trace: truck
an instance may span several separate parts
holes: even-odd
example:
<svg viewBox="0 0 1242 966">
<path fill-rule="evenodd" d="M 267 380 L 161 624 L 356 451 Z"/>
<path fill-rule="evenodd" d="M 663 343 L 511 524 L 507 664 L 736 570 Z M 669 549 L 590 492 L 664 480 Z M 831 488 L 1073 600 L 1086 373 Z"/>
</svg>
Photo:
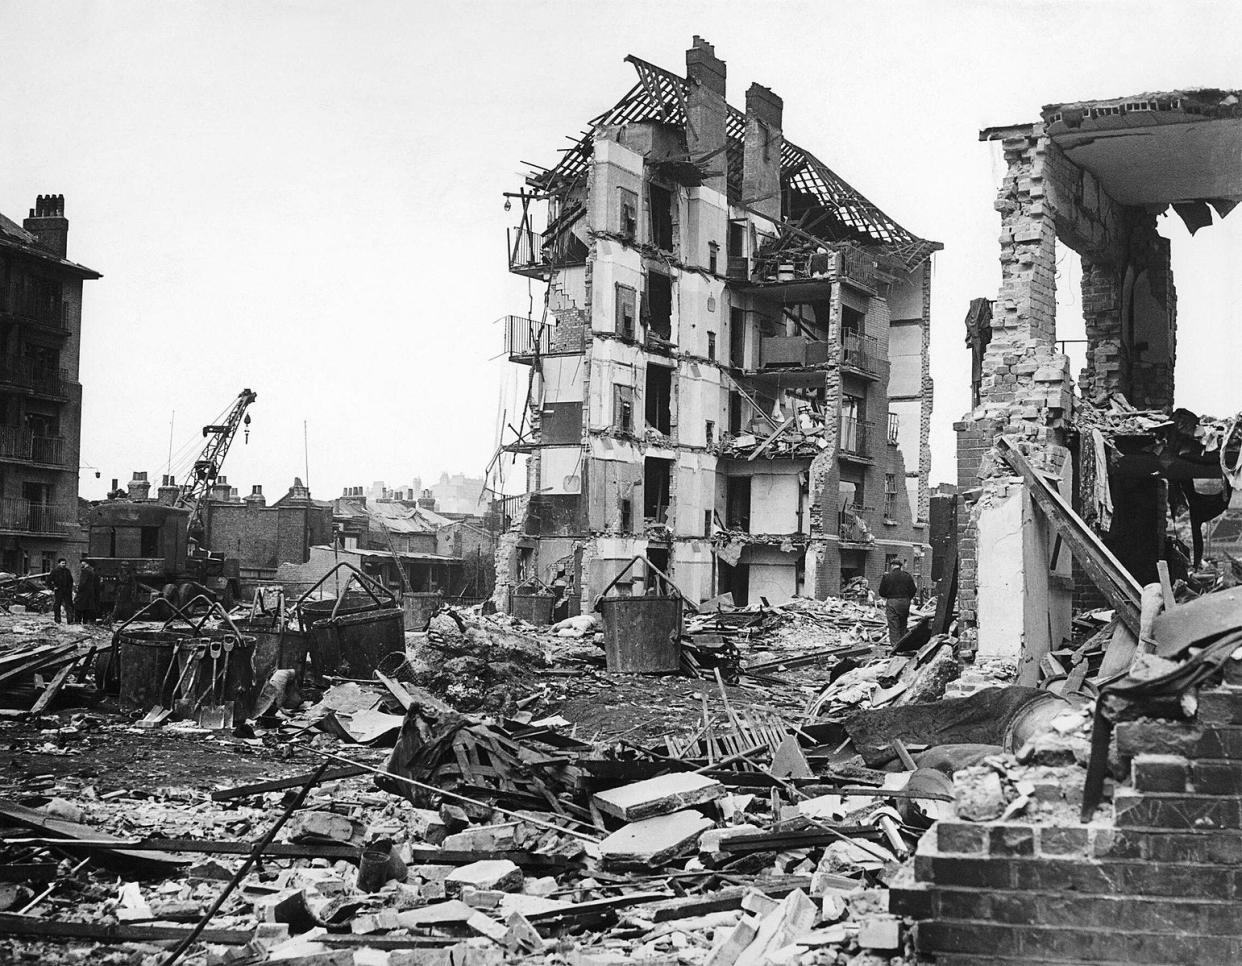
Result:
<svg viewBox="0 0 1242 966">
<path fill-rule="evenodd" d="M 244 426 L 247 440 L 251 419 L 246 411 L 258 394 L 244 388 L 218 422 L 204 426 L 201 434 L 207 440 L 190 473 L 171 504 L 158 501 L 113 499 L 95 505 L 88 514 L 88 560 L 100 576 L 100 609 L 107 611 L 115 605 L 119 583 L 126 570 L 132 570 L 140 589 L 138 604 L 143 604 L 142 588 L 181 606 L 203 592 L 230 609 L 240 596 L 239 561 L 211 551 L 205 546 L 205 510 L 208 492 L 219 476 L 225 458 L 239 428 Z"/>
<path fill-rule="evenodd" d="M 192 509 L 147 501 L 135 502 L 117 499 L 95 505 L 88 514 L 88 559 L 100 577 L 100 608 L 107 611 L 116 603 L 118 584 L 125 568 L 131 568 L 138 584 L 148 597 L 157 594 L 174 603 L 183 604 L 205 590 L 228 609 L 240 598 L 239 564 L 236 559 L 195 547 L 189 536 Z"/>
</svg>

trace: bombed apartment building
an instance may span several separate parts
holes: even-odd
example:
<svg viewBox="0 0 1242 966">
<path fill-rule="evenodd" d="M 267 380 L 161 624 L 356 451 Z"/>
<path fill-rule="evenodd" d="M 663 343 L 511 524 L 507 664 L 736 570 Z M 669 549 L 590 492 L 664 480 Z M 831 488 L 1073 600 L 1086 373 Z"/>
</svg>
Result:
<svg viewBox="0 0 1242 966">
<path fill-rule="evenodd" d="M 940 246 L 903 229 L 814 156 L 784 137 L 783 98 L 757 83 L 748 87 L 743 111 L 726 101 L 726 65 L 698 36 L 686 55 L 685 78 L 632 56 L 637 82 L 616 105 L 597 117 L 554 167 L 536 171 L 509 201 L 518 201 L 520 221 L 508 237 L 510 271 L 546 284 L 546 303 L 538 318 L 506 317 L 506 347 L 511 361 L 531 368 L 529 406 L 504 447 L 527 456 L 528 490 L 498 551 L 498 596 L 519 585 L 564 582 L 572 599 L 589 600 L 640 552 L 697 601 L 728 592 L 736 604 L 835 594 L 853 578 L 877 579 L 888 561 L 899 557 L 924 588 L 928 580 L 928 430 L 932 401 L 928 364 L 931 256 Z"/>
<path fill-rule="evenodd" d="M 82 312 L 83 281 L 101 278 L 99 273 L 67 259 L 68 222 L 62 195 L 40 195 L 21 227 L 0 213 L 0 569 L 12 573 L 47 572 L 59 556 L 77 557 L 82 549 L 77 506 L 82 390 L 78 377 Z"/>
<path fill-rule="evenodd" d="M 1221 522 L 1242 480 L 1238 471 L 1238 421 L 1212 419 L 1176 407 L 1174 375 L 1179 325 L 1169 239 L 1157 231 L 1160 217 L 1179 217 L 1192 235 L 1227 215 L 1242 197 L 1242 115 L 1238 92 L 1203 89 L 1052 105 L 1033 123 L 986 129 L 980 139 L 1001 143 L 1006 171 L 996 207 L 1001 217 L 1001 290 L 993 306 L 977 299 L 966 322 L 976 361 L 976 406 L 957 424 L 959 457 L 962 617 L 977 630 L 980 653 L 1021 655 L 1020 684 L 1036 680 L 1038 662 L 1068 636 L 1073 606 L 1107 602 L 1157 579 L 1162 564 L 1175 582 L 1202 559 L 1205 526 L 1220 528 L 1224 544 L 1236 524 Z M 1081 259 L 1087 362 L 1075 390 L 1068 361 L 1057 341 L 1056 266 L 1062 244 Z M 1094 533 L 1108 550 L 1106 572 L 1087 573 L 1073 559 Z M 1179 328 L 1191 338 L 1205 338 L 1211 319 L 1195 319 Z"/>
</svg>

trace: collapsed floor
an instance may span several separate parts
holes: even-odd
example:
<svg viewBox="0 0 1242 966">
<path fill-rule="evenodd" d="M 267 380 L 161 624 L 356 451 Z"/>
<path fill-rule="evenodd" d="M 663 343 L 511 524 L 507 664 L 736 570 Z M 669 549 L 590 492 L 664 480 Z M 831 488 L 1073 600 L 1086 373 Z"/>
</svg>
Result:
<svg viewBox="0 0 1242 966">
<path fill-rule="evenodd" d="M 1128 962 L 1171 962 L 1172 937 L 1192 936 L 1198 962 L 1236 962 L 1232 869 L 1242 860 L 1240 801 L 1242 699 L 1212 686 L 1242 679 L 1242 608 L 1226 572 L 1196 601 L 1176 604 L 1188 620 L 1154 629 L 1161 655 L 1142 658 L 1101 710 L 1097 687 L 1136 652 L 1109 611 L 1080 615 L 1075 640 L 1045 661 L 1040 688 L 1013 687 L 1014 666 L 972 661 L 931 606 L 894 650 L 887 645 L 881 613 L 870 604 L 832 599 L 692 614 L 684 625 L 682 675 L 625 675 L 607 671 L 594 618 L 574 618 L 552 628 L 446 608 L 368 679 L 301 679 L 274 672 L 262 716 L 225 730 L 201 727 L 192 716 L 122 713 L 86 672 L 92 650 L 108 653 L 109 630 L 53 625 L 45 615 L 0 616 L 0 682 L 7 686 L 0 866 L 0 958 L 10 962 L 391 964 L 416 963 L 912 963 L 925 954 L 942 962 L 1108 962 L 1100 931 L 1120 914 L 1148 917 L 1127 946 Z M 1111 781 L 1089 773 L 1101 716 L 1118 722 Z M 1030 924 L 1035 902 L 1043 917 L 1063 917 L 1053 942 Z M 1157 915 L 1153 896 L 1199 896 Z M 1151 713 L 1193 720 L 1159 727 L 1134 719 Z M 1192 719 L 1200 687 L 1211 734 Z M 1211 862 L 1202 886 L 1191 882 L 1194 859 Z"/>
</svg>

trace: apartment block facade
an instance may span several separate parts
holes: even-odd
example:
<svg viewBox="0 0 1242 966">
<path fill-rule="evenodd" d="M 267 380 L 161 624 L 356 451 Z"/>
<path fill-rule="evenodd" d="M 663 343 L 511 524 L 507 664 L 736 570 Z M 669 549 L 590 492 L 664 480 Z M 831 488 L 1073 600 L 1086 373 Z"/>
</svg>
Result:
<svg viewBox="0 0 1242 966">
<path fill-rule="evenodd" d="M 49 570 L 58 556 L 79 557 L 84 546 L 78 522 L 78 480 L 82 395 L 79 367 L 83 281 L 101 278 L 99 273 L 66 259 L 68 226 L 62 195 L 40 195 L 21 227 L 0 213 L 0 570 L 29 574 Z"/>
<path fill-rule="evenodd" d="M 555 167 L 533 173 L 519 193 L 521 223 L 509 233 L 509 270 L 547 284 L 542 317 L 505 319 L 510 361 L 533 368 L 528 410 L 506 448 L 527 455 L 527 496 L 505 502 L 508 524 L 497 555 L 497 600 L 516 587 L 561 580 L 585 608 L 636 554 L 644 554 L 696 602 L 729 592 L 737 604 L 836 594 L 854 576 L 876 581 L 888 562 L 899 556 L 923 586 L 930 581 L 927 536 L 931 381 L 928 374 L 931 256 L 940 247 L 901 228 L 810 154 L 784 138 L 782 98 L 758 84 L 750 85 L 743 112 L 727 105 L 725 67 L 709 44 L 696 36 L 682 77 L 631 56 L 639 80 L 617 105 L 597 118 Z M 639 567 L 631 590 L 644 591 Z"/>
</svg>

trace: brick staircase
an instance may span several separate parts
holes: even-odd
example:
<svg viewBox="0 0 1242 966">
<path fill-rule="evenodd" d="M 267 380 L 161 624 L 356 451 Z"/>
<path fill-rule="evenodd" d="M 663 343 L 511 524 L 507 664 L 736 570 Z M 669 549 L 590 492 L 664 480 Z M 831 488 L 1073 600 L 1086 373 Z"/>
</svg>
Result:
<svg viewBox="0 0 1242 966">
<path fill-rule="evenodd" d="M 941 822 L 923 838 L 915 858 L 914 884 L 890 891 L 890 910 L 917 920 L 917 950 L 940 966 L 1003 966 L 1044 963 L 1113 966 L 1143 964 L 1211 966 L 1242 963 L 1242 687 L 1225 687 L 1200 693 L 1197 719 L 1184 722 L 1145 719 L 1116 726 L 1117 751 L 1130 765 L 1131 783 L 1115 791 L 1113 825 L 1036 826 L 1007 823 Z"/>
</svg>

